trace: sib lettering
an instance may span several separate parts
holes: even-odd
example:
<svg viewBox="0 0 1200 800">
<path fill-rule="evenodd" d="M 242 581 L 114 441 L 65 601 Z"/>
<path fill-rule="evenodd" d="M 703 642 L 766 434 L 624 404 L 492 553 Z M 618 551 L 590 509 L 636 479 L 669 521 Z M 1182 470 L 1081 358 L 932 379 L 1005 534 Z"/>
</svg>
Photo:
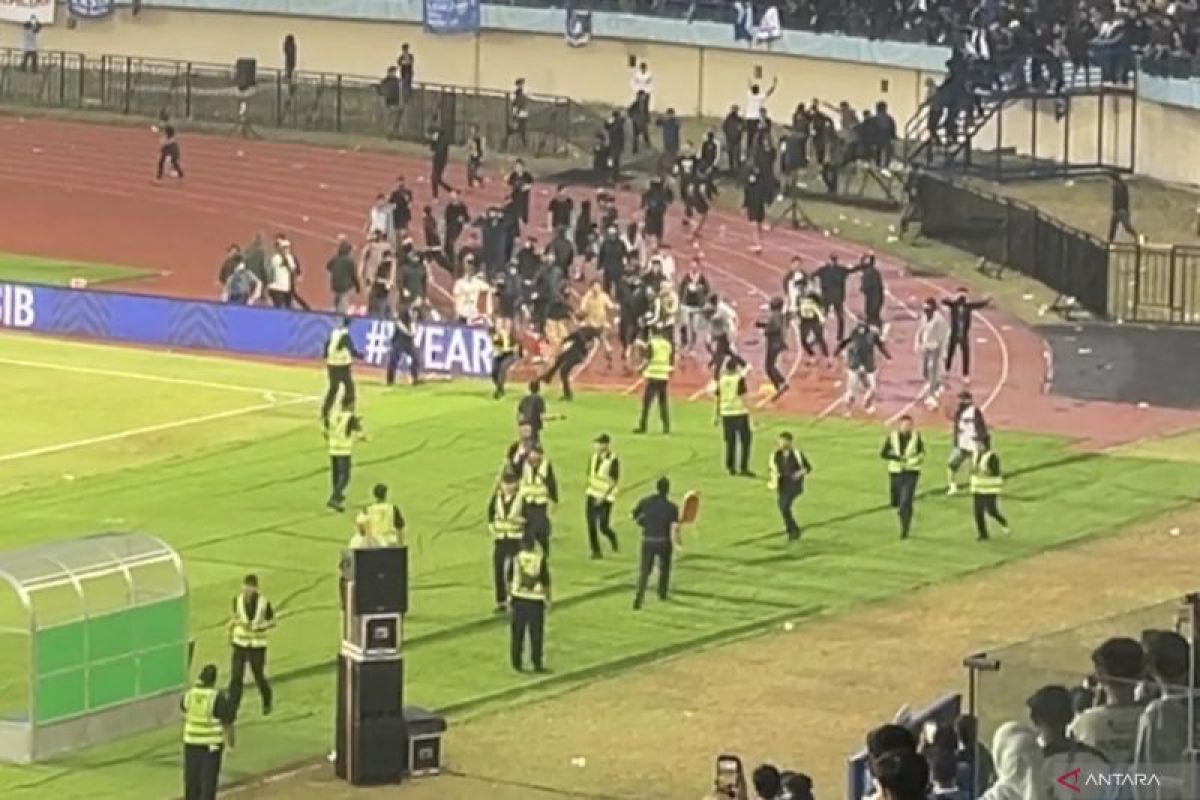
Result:
<svg viewBox="0 0 1200 800">
<path fill-rule="evenodd" d="M 35 321 L 34 290 L 28 287 L 5 284 L 0 284 L 0 327 L 21 328 L 32 328 Z"/>
</svg>

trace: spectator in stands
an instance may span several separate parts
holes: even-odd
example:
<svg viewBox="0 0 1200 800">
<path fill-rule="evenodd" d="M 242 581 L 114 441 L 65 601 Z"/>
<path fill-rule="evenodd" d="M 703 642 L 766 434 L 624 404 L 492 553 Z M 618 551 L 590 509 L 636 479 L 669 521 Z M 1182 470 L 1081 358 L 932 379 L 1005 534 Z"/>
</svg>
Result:
<svg viewBox="0 0 1200 800">
<path fill-rule="evenodd" d="M 760 128 L 767 102 L 777 89 L 779 77 L 775 76 L 765 91 L 759 83 L 753 81 L 749 82 L 745 108 L 745 125 L 746 153 L 753 153 L 756 145 Z"/>
<path fill-rule="evenodd" d="M 913 733 L 907 728 L 899 724 L 887 723 L 868 732 L 865 742 L 868 755 L 874 758 L 890 751 L 909 750 L 915 752 L 917 748 L 917 740 Z"/>
<path fill-rule="evenodd" d="M 20 67 L 21 71 L 37 73 L 39 68 L 39 36 L 41 29 L 41 22 L 32 14 L 22 27 L 22 58 Z"/>
<path fill-rule="evenodd" d="M 753 4 L 748 0 L 735 0 L 733 4 L 733 38 L 735 42 L 744 42 L 753 46 Z"/>
<path fill-rule="evenodd" d="M 1073 715 L 1071 695 L 1065 687 L 1050 684 L 1038 690 L 1026 700 L 1031 722 L 1037 730 L 1044 762 L 1044 782 L 1050 789 L 1051 800 L 1101 800 L 1108 791 L 1106 787 L 1091 786 L 1082 780 L 1077 791 L 1056 782 L 1057 777 L 1077 767 L 1086 772 L 1108 772 L 1109 762 L 1099 751 L 1068 736 L 1067 729 Z"/>
<path fill-rule="evenodd" d="M 929 783 L 929 767 L 924 758 L 915 752 L 914 748 L 887 751 L 871 759 L 871 770 L 877 794 L 883 800 L 926 800 Z"/>
<path fill-rule="evenodd" d="M 874 154 L 875 162 L 881 167 L 886 167 L 890 165 L 894 157 L 894 144 L 897 137 L 897 126 L 894 118 L 890 115 L 887 103 L 883 101 L 878 101 L 871 121 L 876 129 L 877 148 Z"/>
<path fill-rule="evenodd" d="M 349 308 L 351 291 L 355 294 L 360 293 L 362 288 L 359 280 L 350 242 L 343 237 L 339 237 L 336 253 L 326 266 L 329 277 L 333 308 L 337 314 L 345 314 Z"/>
<path fill-rule="evenodd" d="M 1188 743 L 1188 728 L 1189 704 L 1194 703 L 1194 690 L 1188 690 L 1191 650 L 1187 639 L 1173 631 L 1154 632 L 1148 643 L 1147 671 L 1158 687 L 1158 698 L 1147 704 L 1139 719 L 1132 770 L 1136 772 L 1158 774 L 1164 784 L 1160 787 L 1148 787 L 1144 789 L 1150 798 L 1175 798 L 1183 796 L 1184 787 L 1180 766 L 1185 762 Z M 1144 797 L 1139 789 L 1139 800 Z"/>
<path fill-rule="evenodd" d="M 273 307 L 290 309 L 298 298 L 296 294 L 296 281 L 300 273 L 300 268 L 292 250 L 291 244 L 284 236 L 278 235 L 275 241 L 275 252 L 271 258 L 270 278 L 266 288 Z"/>
<path fill-rule="evenodd" d="M 241 248 L 236 244 L 231 244 L 227 250 L 226 256 L 223 261 L 219 270 L 217 278 L 217 285 L 223 288 L 232 273 L 239 263 L 244 263 L 244 257 Z"/>
<path fill-rule="evenodd" d="M 402 43 L 401 52 L 397 60 L 402 96 L 402 104 L 406 105 L 412 100 L 415 76 L 415 55 L 411 52 L 409 43 Z"/>
<path fill-rule="evenodd" d="M 248 269 L 245 261 L 239 253 L 236 258 L 233 269 L 223 282 L 222 293 L 223 301 L 230 304 L 243 305 L 250 305 L 257 301 L 261 294 L 262 285 L 260 280 Z"/>
<path fill-rule="evenodd" d="M 1079 713 L 1069 726 L 1069 732 L 1074 738 L 1100 751 L 1113 765 L 1128 765 L 1133 759 L 1138 723 L 1144 708 L 1133 698 L 1137 682 L 1142 677 L 1144 666 L 1144 653 L 1140 644 L 1132 638 L 1116 637 L 1107 640 L 1091 654 L 1095 672 L 1094 679 L 1099 688 L 1096 705 Z"/>
<path fill-rule="evenodd" d="M 981 800 L 1047 800 L 1043 759 L 1034 731 L 1023 723 L 1006 722 L 998 728 L 993 738 L 993 750 L 996 755 L 997 781 L 981 796 Z"/>
<path fill-rule="evenodd" d="M 403 109 L 401 84 L 397 74 L 396 67 L 388 67 L 385 76 L 377 86 L 377 93 L 381 100 L 383 106 L 385 125 L 385 134 L 388 139 L 398 138 Z"/>
<path fill-rule="evenodd" d="M 783 795 L 786 800 L 814 800 L 812 779 L 808 775 L 801 773 L 783 773 L 782 779 L 783 787 Z"/>
<path fill-rule="evenodd" d="M 932 782 L 932 789 L 930 793 L 930 800 L 970 800 L 969 794 L 958 784 L 958 765 L 954 750 L 948 750 L 938 747 L 932 747 L 924 753 L 926 759 L 929 763 Z"/>
<path fill-rule="evenodd" d="M 766 49 L 770 50 L 774 42 L 782 37 L 782 26 L 778 6 L 774 3 L 769 3 L 764 10 L 754 30 L 754 43 L 762 46 Z"/>
<path fill-rule="evenodd" d="M 958 737 L 959 744 L 956 756 L 959 766 L 959 785 L 963 787 L 971 797 L 977 797 L 992 784 L 996 772 L 991 751 L 977 741 L 977 721 L 974 716 L 963 714 L 955 722 L 955 731 Z"/>
<path fill-rule="evenodd" d="M 756 800 L 779 800 L 782 792 L 782 780 L 779 770 L 772 764 L 762 764 L 753 771 L 752 778 Z"/>
</svg>

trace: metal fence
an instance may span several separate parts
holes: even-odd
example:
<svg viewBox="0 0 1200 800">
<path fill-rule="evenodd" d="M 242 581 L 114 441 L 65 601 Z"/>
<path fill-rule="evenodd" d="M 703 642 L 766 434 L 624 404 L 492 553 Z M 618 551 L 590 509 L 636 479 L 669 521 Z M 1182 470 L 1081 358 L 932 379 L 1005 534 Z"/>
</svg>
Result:
<svg viewBox="0 0 1200 800">
<path fill-rule="evenodd" d="M 1025 203 L 991 194 L 930 174 L 922 174 L 918 188 L 918 201 L 924 234 L 1018 271 L 1075 300 L 1091 313 L 1101 317 L 1109 316 L 1109 253 L 1107 245 L 1089 234 L 1072 228 Z"/>
<path fill-rule="evenodd" d="M 110 55 L 95 56 L 66 52 L 42 52 L 37 73 L 21 70 L 21 50 L 0 49 L 0 102 L 24 106 L 105 111 L 122 114 L 152 116 L 165 112 L 172 118 L 235 127 L 243 120 L 255 126 L 306 131 L 385 136 L 392 125 L 376 89 L 377 79 L 336 74 L 295 72 L 290 80 L 282 70 L 258 68 L 256 87 L 243 91 L 235 85 L 233 66 Z M 517 149 L 541 156 L 566 156 L 586 146 L 595 124 L 591 111 L 567 97 L 529 94 L 527 142 L 507 141 L 512 97 L 510 93 L 434 84 L 416 84 L 404 107 L 395 133 L 400 139 L 423 141 L 435 116 L 458 144 L 466 141 L 472 125 L 477 125 L 492 149 Z"/>
<path fill-rule="evenodd" d="M 1111 307 L 1113 316 L 1119 320 L 1158 323 L 1195 325 L 1200 323 L 1200 247 L 1193 245 L 1113 245 L 1110 254 Z"/>
</svg>

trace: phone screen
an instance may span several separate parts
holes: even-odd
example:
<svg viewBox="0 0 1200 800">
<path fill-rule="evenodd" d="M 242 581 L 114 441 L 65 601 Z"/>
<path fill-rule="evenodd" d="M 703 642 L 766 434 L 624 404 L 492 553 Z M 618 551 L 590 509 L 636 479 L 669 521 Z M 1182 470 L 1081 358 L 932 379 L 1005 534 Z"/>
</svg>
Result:
<svg viewBox="0 0 1200 800">
<path fill-rule="evenodd" d="M 733 757 L 722 756 L 717 759 L 716 764 L 716 781 L 719 788 L 736 788 L 740 783 L 742 769 L 740 759 Z"/>
</svg>

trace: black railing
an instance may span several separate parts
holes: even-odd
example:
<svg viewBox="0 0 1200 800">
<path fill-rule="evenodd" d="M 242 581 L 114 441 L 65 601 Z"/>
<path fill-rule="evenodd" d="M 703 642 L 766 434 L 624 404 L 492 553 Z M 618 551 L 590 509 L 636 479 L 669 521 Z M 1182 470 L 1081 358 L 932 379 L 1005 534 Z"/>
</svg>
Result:
<svg viewBox="0 0 1200 800">
<path fill-rule="evenodd" d="M 1169 245 L 1123 244 L 1113 246 L 1110 253 L 1113 316 L 1120 320 L 1174 324 L 1200 325 L 1200 247 L 1192 245 Z"/>
<path fill-rule="evenodd" d="M 377 90 L 377 79 L 337 74 L 296 72 L 289 78 L 282 70 L 258 68 L 256 86 L 246 91 L 236 87 L 233 66 L 110 55 L 92 56 L 67 52 L 41 52 L 38 73 L 21 70 L 21 50 L 0 49 L 0 102 L 14 105 L 103 111 L 152 117 L 164 113 L 175 119 L 236 127 L 240 124 L 296 130 L 378 136 L 392 135 L 410 141 L 423 141 L 436 117 L 458 144 L 465 141 L 473 124 L 478 126 L 492 149 L 507 148 L 505 143 L 534 155 L 566 156 L 588 147 L 594 126 L 589 111 L 567 97 L 529 94 L 526 146 L 507 136 L 512 106 L 511 93 L 426 83 L 415 85 L 398 120 L 390 118 Z"/>
<path fill-rule="evenodd" d="M 1014 269 L 1071 298 L 1094 315 L 1105 318 L 1109 315 L 1109 253 L 1106 244 L 1086 233 L 1072 228 L 1024 203 L 986 193 L 941 177 L 923 174 L 918 184 L 918 201 L 924 234 L 991 261 Z"/>
</svg>

